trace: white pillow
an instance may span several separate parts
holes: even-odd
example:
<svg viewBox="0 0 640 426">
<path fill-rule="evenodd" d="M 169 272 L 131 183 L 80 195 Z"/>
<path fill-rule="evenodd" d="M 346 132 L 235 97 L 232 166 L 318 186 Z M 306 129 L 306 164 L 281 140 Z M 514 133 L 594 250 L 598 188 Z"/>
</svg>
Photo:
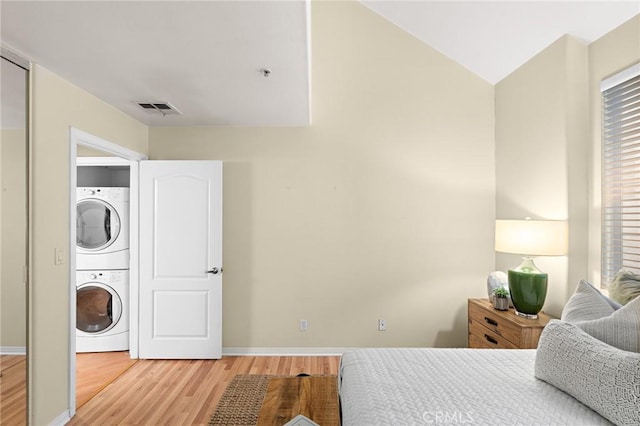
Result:
<svg viewBox="0 0 640 426">
<path fill-rule="evenodd" d="M 615 424 L 622 425 L 640 425 L 640 354 L 627 352 L 608 345 L 594 338 L 570 323 L 552 320 L 546 326 L 540 338 L 536 352 L 535 367 L 535 376 L 572 396 Z"/>
<path fill-rule="evenodd" d="M 561 320 L 573 323 L 591 335 L 600 340 L 625 351 L 640 352 L 640 299 L 635 299 L 622 307 L 618 304 L 605 296 L 590 284 L 582 279 L 574 294 L 569 300 L 563 310 Z"/>
<path fill-rule="evenodd" d="M 598 290 L 585 280 L 581 280 L 578 285 L 574 293 L 568 301 L 563 309 L 560 320 L 573 322 L 585 320 L 591 320 L 601 318 L 609 315 L 622 306 L 604 295 Z"/>
<path fill-rule="evenodd" d="M 589 334 L 598 339 L 622 350 L 640 353 L 640 298 L 636 298 L 619 309 L 607 317 L 594 320 L 574 322 L 576 325 Z"/>
</svg>

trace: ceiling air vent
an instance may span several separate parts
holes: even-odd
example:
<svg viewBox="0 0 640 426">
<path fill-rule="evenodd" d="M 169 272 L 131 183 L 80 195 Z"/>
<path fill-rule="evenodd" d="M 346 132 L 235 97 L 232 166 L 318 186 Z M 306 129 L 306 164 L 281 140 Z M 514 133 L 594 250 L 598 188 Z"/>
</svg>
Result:
<svg viewBox="0 0 640 426">
<path fill-rule="evenodd" d="M 164 115 L 162 116 L 169 115 L 182 115 L 182 113 L 174 107 L 174 106 L 167 102 L 136 102 L 137 105 L 146 111 L 152 113 L 158 113 Z"/>
</svg>

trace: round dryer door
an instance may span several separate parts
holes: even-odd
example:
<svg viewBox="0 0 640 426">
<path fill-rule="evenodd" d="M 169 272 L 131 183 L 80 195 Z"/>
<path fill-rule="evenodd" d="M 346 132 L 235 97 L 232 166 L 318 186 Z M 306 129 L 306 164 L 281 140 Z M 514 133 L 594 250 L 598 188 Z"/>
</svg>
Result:
<svg viewBox="0 0 640 426">
<path fill-rule="evenodd" d="M 83 332 L 91 334 L 97 334 L 105 332 L 115 326 L 120 319 L 122 312 L 122 303 L 116 292 L 111 288 L 107 286 L 95 283 L 88 283 L 77 288 L 77 295 L 76 328 Z"/>
<path fill-rule="evenodd" d="M 111 245 L 116 239 L 120 231 L 120 219 L 117 212 L 112 206 L 107 203 L 97 199 L 86 199 L 77 203 L 77 247 L 89 251 L 99 251 Z"/>
</svg>

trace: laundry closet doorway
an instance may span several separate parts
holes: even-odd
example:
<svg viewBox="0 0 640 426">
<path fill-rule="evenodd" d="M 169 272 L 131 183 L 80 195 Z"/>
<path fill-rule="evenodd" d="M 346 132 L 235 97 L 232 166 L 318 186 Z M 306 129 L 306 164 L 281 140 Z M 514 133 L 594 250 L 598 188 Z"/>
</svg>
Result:
<svg viewBox="0 0 640 426">
<path fill-rule="evenodd" d="M 76 129 L 70 129 L 70 263 L 70 306 L 76 305 L 76 189 L 78 181 L 77 164 L 95 161 L 103 165 L 105 161 L 114 167 L 130 167 L 130 227 L 129 329 L 131 358 L 221 358 L 222 242 L 222 163 L 218 161 L 148 161 L 146 156 Z M 74 416 L 76 407 L 76 371 L 75 358 L 77 313 L 73 308 L 70 317 L 70 393 L 69 397 L 70 415 Z M 77 159 L 78 148 L 96 150 L 112 157 L 95 159 Z"/>
<path fill-rule="evenodd" d="M 136 164 L 129 161 L 115 157 L 77 157 L 76 220 L 76 353 L 130 351 L 130 305 L 134 305 L 132 314 L 136 314 L 135 303 L 130 304 L 130 276 L 137 277 L 137 261 L 130 262 L 130 242 L 137 233 Z M 83 356 L 81 365 L 93 366 L 93 356 Z M 129 270 L 132 262 L 134 267 L 132 275 Z M 134 339 L 134 359 L 136 351 L 136 339 Z M 133 258 L 138 258 L 135 246 Z M 90 391 L 93 384 L 89 381 L 88 386 Z M 86 398 L 78 398 L 79 404 Z M 135 186 L 131 191 L 131 180 Z M 93 375 L 93 368 L 88 372 Z"/>
<path fill-rule="evenodd" d="M 70 416 L 75 415 L 77 398 L 76 391 L 76 350 L 93 350 L 91 335 L 88 331 L 93 328 L 93 323 L 87 324 L 84 318 L 78 318 L 76 308 L 79 295 L 78 291 L 84 289 L 91 290 L 90 285 L 99 289 L 116 288 L 121 294 L 112 294 L 114 305 L 122 304 L 120 311 L 127 314 L 126 323 L 121 322 L 120 326 L 126 325 L 128 329 L 127 347 L 131 358 L 138 358 L 138 260 L 138 173 L 139 161 L 146 160 L 147 156 L 120 146 L 77 129 L 70 128 L 70 174 L 69 185 L 70 203 L 69 231 L 70 236 L 69 247 L 69 306 L 71 306 L 69 329 L 69 390 L 68 402 Z M 128 261 L 126 265 L 115 265 L 122 269 L 127 269 L 128 289 L 126 296 L 122 294 L 125 288 L 107 284 L 106 279 L 90 276 L 91 272 L 78 272 L 77 233 L 77 187 L 83 185 L 95 188 L 108 186 L 128 187 L 128 218 L 124 218 L 128 223 Z M 90 255 L 92 250 L 87 246 L 82 252 L 81 268 L 93 266 Z M 78 172 L 78 166 L 99 168 L 90 173 Z M 78 287 L 78 277 L 82 281 L 87 281 L 87 286 Z M 118 331 L 112 328 L 106 331 L 112 334 Z M 103 274 L 113 275 L 113 271 L 103 271 Z M 114 251 L 119 247 L 110 246 Z M 109 315 L 115 314 L 111 309 Z M 118 320 L 125 321 L 121 316 Z M 78 342 L 79 337 L 84 341 Z"/>
</svg>

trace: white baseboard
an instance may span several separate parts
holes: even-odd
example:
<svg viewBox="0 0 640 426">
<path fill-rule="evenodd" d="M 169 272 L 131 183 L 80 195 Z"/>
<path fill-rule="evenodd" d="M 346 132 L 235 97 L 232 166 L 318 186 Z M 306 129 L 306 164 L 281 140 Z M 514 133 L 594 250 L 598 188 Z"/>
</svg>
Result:
<svg viewBox="0 0 640 426">
<path fill-rule="evenodd" d="M 231 347 L 222 348 L 222 355 L 225 356 L 339 356 L 346 352 L 361 348 L 342 348 L 320 347 L 305 348 L 285 347 L 239 347 L 235 348 Z"/>
<path fill-rule="evenodd" d="M 71 419 L 71 418 L 70 414 L 68 410 L 65 410 L 64 412 L 59 415 L 49 423 L 49 426 L 63 426 L 67 424 Z"/>
<path fill-rule="evenodd" d="M 1 346 L 0 349 L 0 355 L 26 355 L 26 347 L 22 346 Z"/>
</svg>

